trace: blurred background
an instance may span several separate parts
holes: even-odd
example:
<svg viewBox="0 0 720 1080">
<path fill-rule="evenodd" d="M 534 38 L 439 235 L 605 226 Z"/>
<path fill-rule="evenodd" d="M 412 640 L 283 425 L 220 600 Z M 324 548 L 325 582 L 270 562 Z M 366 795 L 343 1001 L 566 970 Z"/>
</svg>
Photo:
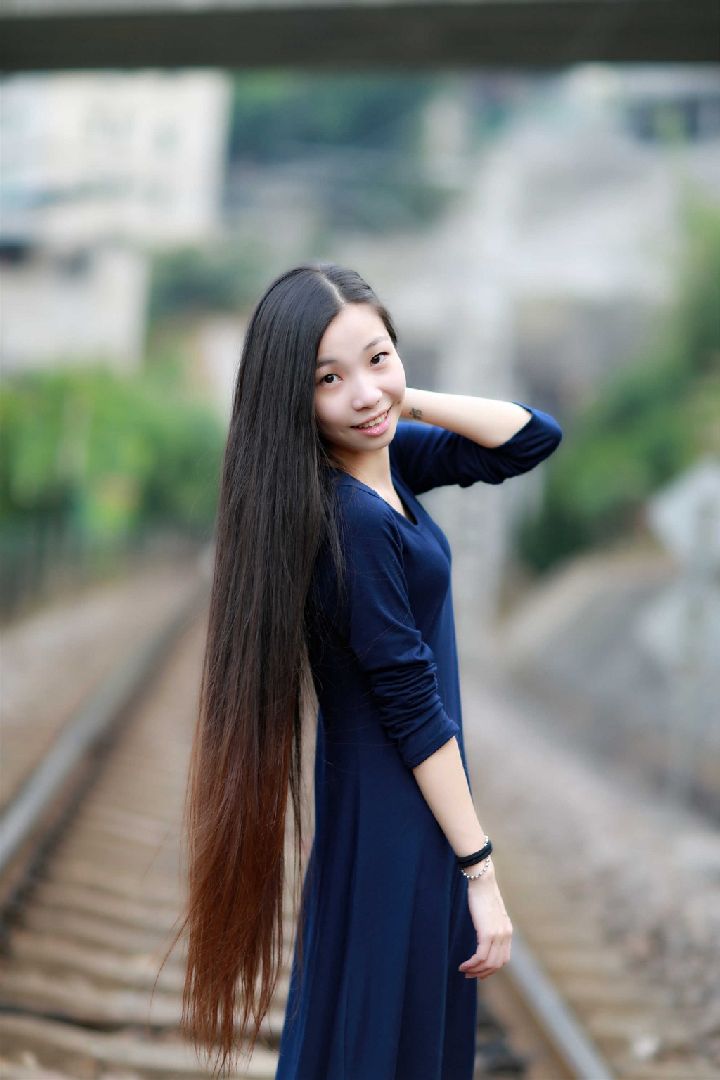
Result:
<svg viewBox="0 0 720 1080">
<path fill-rule="evenodd" d="M 536 853 L 552 861 L 552 877 L 575 921 L 593 927 L 638 981 L 623 1012 L 646 1001 L 633 1026 L 594 1036 L 616 1069 L 655 1062 L 653 1077 L 720 1076 L 720 1003 L 711 970 L 717 972 L 720 906 L 720 70 L 710 63 L 579 62 L 538 68 L 519 65 L 318 70 L 283 67 L 192 66 L 7 72 L 0 82 L 2 359 L 0 521 L 5 823 L 70 729 L 130 656 L 153 672 L 160 661 L 150 646 L 173 624 L 183 644 L 144 719 L 127 792 L 114 795 L 112 827 L 97 804 L 88 819 L 128 847 L 129 813 L 148 840 L 132 866 L 172 876 L 184 767 L 192 727 L 219 470 L 243 334 L 253 304 L 273 277 L 297 262 L 325 257 L 359 270 L 394 314 L 409 386 L 525 401 L 556 416 L 565 434 L 558 451 L 535 471 L 498 488 L 442 489 L 422 498 L 451 540 L 467 742 L 479 817 L 489 834 L 505 837 L 508 908 L 528 937 L 549 875 L 546 861 L 531 890 L 513 866 L 532 867 Z M 168 916 L 153 929 L 116 910 L 108 882 L 76 853 L 73 873 L 60 871 L 53 890 L 47 861 L 34 875 L 34 903 L 48 918 L 25 916 L 27 872 L 15 871 L 3 997 L 8 1075 L 103 1075 L 118 1060 L 81 1040 L 89 1028 L 118 1032 L 134 1022 L 117 1000 L 97 1019 L 97 972 L 86 956 L 107 940 L 109 915 L 139 935 L 100 984 L 135 988 L 140 1013 L 162 935 L 177 911 L 176 884 L 153 895 Z M 87 791 L 99 793 L 123 725 L 99 719 L 65 767 L 64 785 L 97 755 L 97 732 L 106 731 L 106 755 Z M 173 1029 L 179 974 L 171 965 L 160 988 L 158 1031 Z M 571 981 L 562 991 L 592 1033 L 599 1001 Z M 19 867 L 40 819 L 26 816 L 6 865 Z M 48 1032 L 52 1016 L 81 1034 L 71 1055 Z M 160 754 L 172 775 L 158 785 L 141 774 L 150 753 Z M 124 1063 L 129 1075 L 195 1075 L 169 1059 L 154 1072 Z M 50 806 L 61 788 L 46 786 L 46 821 L 84 820 Z M 61 993 L 70 970 L 84 1004 L 70 1008 Z M 147 963 L 139 986 L 122 967 L 129 955 Z M 123 893 L 126 904 L 149 900 L 146 880 Z"/>
</svg>

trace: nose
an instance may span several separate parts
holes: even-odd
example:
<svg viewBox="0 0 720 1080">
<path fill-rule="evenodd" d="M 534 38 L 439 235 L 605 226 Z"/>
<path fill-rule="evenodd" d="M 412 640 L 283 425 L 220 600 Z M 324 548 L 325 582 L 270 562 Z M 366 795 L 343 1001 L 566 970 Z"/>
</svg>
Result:
<svg viewBox="0 0 720 1080">
<path fill-rule="evenodd" d="M 352 402 L 354 408 L 358 410 L 366 409 L 377 405 L 382 399 L 383 394 L 382 390 L 375 385 L 371 379 L 366 379 L 357 386 Z"/>
</svg>

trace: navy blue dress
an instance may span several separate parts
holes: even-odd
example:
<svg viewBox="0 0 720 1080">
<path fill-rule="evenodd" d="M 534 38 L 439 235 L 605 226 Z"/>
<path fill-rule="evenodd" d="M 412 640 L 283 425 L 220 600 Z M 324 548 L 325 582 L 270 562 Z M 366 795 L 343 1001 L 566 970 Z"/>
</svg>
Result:
<svg viewBox="0 0 720 1080">
<path fill-rule="evenodd" d="M 495 484 L 533 468 L 556 448 L 563 434 L 553 416 L 520 402 L 531 414 L 523 428 L 501 446 L 488 449 L 443 428 L 416 421 L 400 421 L 389 448 L 392 482 L 413 522 L 368 486 L 341 470 L 332 471 L 338 491 L 348 591 L 339 608 L 332 562 L 325 552 L 317 561 L 314 581 L 321 610 L 333 613 L 323 631 L 309 634 L 309 653 L 319 704 L 315 774 L 315 832 L 303 887 L 306 916 L 302 973 L 294 953 L 276 1080 L 472 1080 L 477 1016 L 477 979 L 466 980 L 457 966 L 475 952 L 477 941 L 467 902 L 467 882 L 458 869 L 452 849 L 423 796 L 411 770 L 455 736 L 467 776 L 451 586 L 451 553 L 447 538 L 415 496 L 441 485 L 469 486 L 478 481 Z"/>
</svg>

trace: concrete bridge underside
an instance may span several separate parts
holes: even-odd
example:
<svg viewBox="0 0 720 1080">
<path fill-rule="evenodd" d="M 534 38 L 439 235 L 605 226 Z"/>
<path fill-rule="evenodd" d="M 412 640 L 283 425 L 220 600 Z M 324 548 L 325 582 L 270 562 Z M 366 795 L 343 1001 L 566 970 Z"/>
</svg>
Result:
<svg viewBox="0 0 720 1080">
<path fill-rule="evenodd" d="M 218 66 L 231 68 L 284 67 L 334 70 L 367 69 L 388 71 L 486 66 L 523 69 L 556 68 L 583 61 L 634 62 L 720 62 L 720 5 L 717 0 L 462 0 L 426 2 L 419 0 L 328 0 L 308 5 L 287 0 L 231 0 L 190 4 L 173 0 L 148 5 L 137 0 L 3 0 L 0 18 L 0 66 L 5 73 L 16 71 L 110 68 Z"/>
</svg>

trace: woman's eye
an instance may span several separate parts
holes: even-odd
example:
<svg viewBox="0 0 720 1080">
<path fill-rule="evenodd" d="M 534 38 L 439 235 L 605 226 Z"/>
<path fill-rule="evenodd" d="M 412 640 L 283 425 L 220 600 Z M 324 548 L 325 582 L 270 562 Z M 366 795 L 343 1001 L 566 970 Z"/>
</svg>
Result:
<svg viewBox="0 0 720 1080">
<path fill-rule="evenodd" d="M 322 377 L 319 381 L 318 385 L 334 385 L 326 381 L 331 378 L 336 378 L 337 376 L 333 373 L 328 373 Z M 371 362 L 381 357 L 386 357 L 390 356 L 388 352 L 381 352 L 371 357 Z"/>
</svg>

